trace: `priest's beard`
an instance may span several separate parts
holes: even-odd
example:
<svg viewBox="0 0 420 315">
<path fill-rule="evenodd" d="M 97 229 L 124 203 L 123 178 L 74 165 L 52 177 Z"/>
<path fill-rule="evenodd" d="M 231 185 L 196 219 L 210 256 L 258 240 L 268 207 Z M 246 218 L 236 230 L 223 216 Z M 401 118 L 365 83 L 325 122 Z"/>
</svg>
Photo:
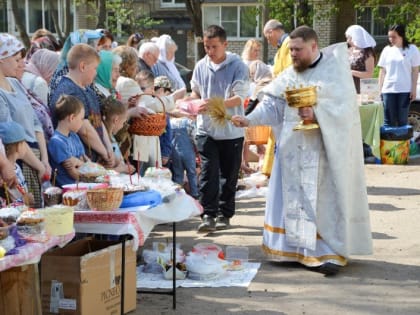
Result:
<svg viewBox="0 0 420 315">
<path fill-rule="evenodd" d="M 293 68 L 294 68 L 296 72 L 302 72 L 309 68 L 309 67 L 311 64 L 311 60 L 293 60 Z"/>
</svg>

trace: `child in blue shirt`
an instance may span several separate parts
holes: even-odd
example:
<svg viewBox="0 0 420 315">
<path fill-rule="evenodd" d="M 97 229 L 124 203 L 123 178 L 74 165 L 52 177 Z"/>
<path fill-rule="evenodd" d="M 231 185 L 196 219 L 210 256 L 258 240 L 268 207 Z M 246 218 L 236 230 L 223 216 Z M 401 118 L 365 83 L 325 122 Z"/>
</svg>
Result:
<svg viewBox="0 0 420 315">
<path fill-rule="evenodd" d="M 56 103 L 55 114 L 58 122 L 57 127 L 53 135 L 48 144 L 48 150 L 51 166 L 52 168 L 57 170 L 56 181 L 57 186 L 75 183 L 79 176 L 78 168 L 85 162 L 89 160 L 85 154 L 85 149 L 77 133 L 82 126 L 85 115 L 85 111 L 83 103 L 76 97 L 69 95 L 62 95 Z"/>
</svg>

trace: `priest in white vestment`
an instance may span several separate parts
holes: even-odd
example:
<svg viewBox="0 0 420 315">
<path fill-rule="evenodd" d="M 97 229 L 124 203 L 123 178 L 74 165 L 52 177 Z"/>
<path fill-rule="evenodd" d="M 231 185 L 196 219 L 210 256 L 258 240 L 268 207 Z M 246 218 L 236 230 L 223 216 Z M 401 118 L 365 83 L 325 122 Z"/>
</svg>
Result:
<svg viewBox="0 0 420 315">
<path fill-rule="evenodd" d="M 232 122 L 237 126 L 272 125 L 277 140 L 274 164 L 269 184 L 264 224 L 263 249 L 269 259 L 277 261 L 295 261 L 329 275 L 337 273 L 340 266 L 345 266 L 350 255 L 366 255 L 372 253 L 372 244 L 366 186 L 365 182 L 360 119 L 355 90 L 348 60 L 346 43 L 335 44 L 320 51 L 316 31 L 306 26 L 300 26 L 291 33 L 289 45 L 293 64 L 289 67 L 264 89 L 260 96 L 260 103 L 252 113 L 245 117 L 239 116 L 232 117 Z M 312 107 L 297 108 L 288 106 L 284 93 L 288 89 L 304 87 L 316 86 L 317 94 L 317 104 Z M 293 131 L 301 119 L 318 123 L 319 129 Z"/>
</svg>

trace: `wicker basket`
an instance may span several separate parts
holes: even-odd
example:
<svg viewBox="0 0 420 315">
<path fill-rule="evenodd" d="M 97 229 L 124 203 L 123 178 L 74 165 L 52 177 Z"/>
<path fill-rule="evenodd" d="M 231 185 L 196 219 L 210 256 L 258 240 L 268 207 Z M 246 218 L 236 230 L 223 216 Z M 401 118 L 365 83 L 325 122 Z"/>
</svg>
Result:
<svg viewBox="0 0 420 315">
<path fill-rule="evenodd" d="M 80 182 L 89 183 L 95 183 L 97 177 L 101 176 L 101 174 L 79 174 L 79 180 Z"/>
<path fill-rule="evenodd" d="M 128 130 L 131 134 L 147 136 L 159 136 L 165 131 L 166 125 L 166 119 L 165 106 L 163 101 L 157 96 L 150 94 L 146 93 L 139 96 L 141 97 L 147 95 L 151 96 L 159 100 L 162 105 L 163 109 L 163 113 L 150 114 L 140 118 L 135 118 L 131 119 L 130 124 Z"/>
<path fill-rule="evenodd" d="M 88 190 L 86 194 L 87 200 L 88 206 L 89 204 L 90 209 L 100 211 L 110 211 L 115 210 L 119 208 L 122 202 L 123 196 L 123 189 L 119 188 L 107 188 L 103 189 L 94 189 Z"/>
<path fill-rule="evenodd" d="M 245 130 L 245 142 L 248 144 L 255 145 L 266 144 L 268 141 L 270 135 L 271 129 L 271 127 L 262 125 L 263 126 L 255 126 L 247 127 Z"/>
</svg>

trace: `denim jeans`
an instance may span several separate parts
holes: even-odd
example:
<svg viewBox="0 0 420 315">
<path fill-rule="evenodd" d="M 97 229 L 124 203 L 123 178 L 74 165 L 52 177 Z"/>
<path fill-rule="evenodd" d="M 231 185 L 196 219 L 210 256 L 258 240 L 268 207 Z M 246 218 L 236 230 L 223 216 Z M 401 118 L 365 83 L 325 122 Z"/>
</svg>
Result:
<svg viewBox="0 0 420 315">
<path fill-rule="evenodd" d="M 384 125 L 393 127 L 404 126 L 408 124 L 408 115 L 410 103 L 410 93 L 382 93 L 382 97 L 384 105 Z"/>
<path fill-rule="evenodd" d="M 200 154 L 201 161 L 200 186 L 200 196 L 199 200 L 204 210 L 203 214 L 215 217 L 220 214 L 230 219 L 235 213 L 235 198 L 236 188 L 241 162 L 241 158 L 244 138 L 231 139 L 227 140 L 216 140 L 208 136 L 200 136 L 196 137 L 197 148 Z"/>
<path fill-rule="evenodd" d="M 185 128 L 184 129 L 180 128 L 173 128 L 173 137 L 172 141 L 173 149 L 171 157 L 172 163 L 171 167 L 172 173 L 172 180 L 178 184 L 183 185 L 184 181 L 184 171 L 186 172 L 190 188 L 190 195 L 197 198 L 199 194 L 198 189 L 195 153 L 194 146 L 191 139 L 189 137 Z"/>
</svg>

